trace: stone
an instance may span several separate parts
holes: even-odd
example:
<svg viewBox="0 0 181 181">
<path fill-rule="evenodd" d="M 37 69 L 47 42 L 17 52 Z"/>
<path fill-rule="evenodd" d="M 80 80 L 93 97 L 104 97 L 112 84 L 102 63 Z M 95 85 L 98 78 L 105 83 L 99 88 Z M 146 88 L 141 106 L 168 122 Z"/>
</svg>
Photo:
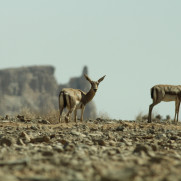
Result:
<svg viewBox="0 0 181 181">
<path fill-rule="evenodd" d="M 77 136 L 82 137 L 86 137 L 86 135 L 76 131 L 71 131 L 71 134 Z"/>
<path fill-rule="evenodd" d="M 38 126 L 32 125 L 30 128 L 33 130 L 39 130 Z"/>
<path fill-rule="evenodd" d="M 50 138 L 47 136 L 40 136 L 42 137 L 31 138 L 30 143 L 37 143 L 46 142 L 50 142 Z"/>
<path fill-rule="evenodd" d="M 108 171 L 105 175 L 101 176 L 101 181 L 130 181 L 134 180 L 135 176 L 136 178 L 137 172 L 136 168 L 130 168 L 128 167 L 123 169 L 117 170 Z"/>
<path fill-rule="evenodd" d="M 122 141 L 128 146 L 132 146 L 132 142 L 124 138 L 122 138 L 121 141 Z"/>
<path fill-rule="evenodd" d="M 41 124 L 50 124 L 50 122 L 46 120 L 42 119 L 44 120 L 41 120 L 37 121 Z"/>
<path fill-rule="evenodd" d="M 17 142 L 18 145 L 20 145 L 24 146 L 25 145 L 22 139 L 20 137 Z"/>
<path fill-rule="evenodd" d="M 21 131 L 20 137 L 26 142 L 30 142 L 31 138 L 30 137 L 27 133 L 23 131 L 22 133 Z"/>
<path fill-rule="evenodd" d="M 62 145 L 55 145 L 51 148 L 54 150 L 58 152 L 59 152 L 59 153 L 64 151 L 64 149 Z"/>
<path fill-rule="evenodd" d="M 5 175 L 0 175 L 0 180 L 3 181 L 19 181 L 19 180 L 16 176 L 12 175 L 7 175 L 3 174 Z"/>
<path fill-rule="evenodd" d="M 102 146 L 106 146 L 106 142 L 104 140 L 100 139 L 101 140 L 94 140 L 94 143 L 99 145 Z"/>
<path fill-rule="evenodd" d="M 116 131 L 124 131 L 125 127 L 123 126 L 118 126 L 116 129 Z"/>
<path fill-rule="evenodd" d="M 8 137 L 4 137 L 0 139 L 0 145 L 3 145 L 1 146 L 5 145 L 10 146 L 14 143 L 15 143 L 15 140 L 12 138 Z"/>
<path fill-rule="evenodd" d="M 135 149 L 134 149 L 133 153 L 140 153 L 142 151 L 146 153 L 148 153 L 149 148 L 148 147 L 148 146 L 140 144 L 137 144 Z"/>
<path fill-rule="evenodd" d="M 109 145 L 112 146 L 116 146 L 116 142 L 112 140 L 110 142 L 109 140 Z"/>
<path fill-rule="evenodd" d="M 59 139 L 61 140 L 57 140 L 61 143 L 63 144 L 61 145 L 65 145 L 64 146 L 69 144 L 69 141 L 63 139 Z"/>
<path fill-rule="evenodd" d="M 55 154 L 51 151 L 43 151 L 42 154 L 44 156 L 53 156 Z"/>
</svg>

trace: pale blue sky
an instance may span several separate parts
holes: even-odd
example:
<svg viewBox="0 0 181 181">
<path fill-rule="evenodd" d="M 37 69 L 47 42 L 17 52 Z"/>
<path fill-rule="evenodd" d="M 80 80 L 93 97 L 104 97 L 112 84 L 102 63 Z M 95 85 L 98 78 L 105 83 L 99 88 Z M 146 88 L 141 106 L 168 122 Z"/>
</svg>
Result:
<svg viewBox="0 0 181 181">
<path fill-rule="evenodd" d="M 4 68 L 34 65 L 52 65 L 56 67 L 56 78 L 59 83 L 65 83 L 71 77 L 80 75 L 84 64 L 89 67 L 90 77 L 95 80 L 106 74 L 106 78 L 101 84 L 94 100 L 96 103 L 98 111 L 107 112 L 110 117 L 118 119 L 134 119 L 139 112 L 147 113 L 149 105 L 152 101 L 150 97 L 150 88 L 156 84 L 181 84 L 181 0 L 153 0 L 149 1 L 141 0 L 93 0 L 89 1 L 83 0 L 31 0 L 27 1 L 23 0 L 0 0 L 0 69 Z M 168 114 L 174 117 L 174 102 L 170 103 L 162 103 L 154 108 L 154 110 L 164 116 Z"/>
</svg>

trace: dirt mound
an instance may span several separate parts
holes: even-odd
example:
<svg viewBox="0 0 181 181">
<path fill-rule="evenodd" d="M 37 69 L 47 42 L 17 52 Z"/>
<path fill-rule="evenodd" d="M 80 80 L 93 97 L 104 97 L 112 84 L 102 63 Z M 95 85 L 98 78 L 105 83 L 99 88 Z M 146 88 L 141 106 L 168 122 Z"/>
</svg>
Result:
<svg viewBox="0 0 181 181">
<path fill-rule="evenodd" d="M 0 180 L 15 180 L 19 181 L 40 180 L 56 181 L 63 180 L 104 180 L 123 181 L 128 180 L 132 181 L 157 180 L 179 180 L 181 177 L 180 169 L 181 153 L 181 124 L 174 125 L 166 122 L 157 123 L 131 122 L 127 121 L 107 120 L 100 119 L 94 120 L 90 120 L 86 123 L 80 123 L 76 124 L 72 122 L 71 123 L 51 124 L 45 120 L 42 123 L 40 118 L 22 123 L 22 117 L 5 119 L 0 120 L 0 129 Z"/>
</svg>

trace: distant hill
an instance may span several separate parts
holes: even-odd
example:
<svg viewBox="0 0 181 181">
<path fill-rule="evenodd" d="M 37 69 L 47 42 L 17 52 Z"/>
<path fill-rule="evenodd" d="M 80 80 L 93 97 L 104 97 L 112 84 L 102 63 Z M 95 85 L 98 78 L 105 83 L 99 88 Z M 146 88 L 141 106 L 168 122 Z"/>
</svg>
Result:
<svg viewBox="0 0 181 181">
<path fill-rule="evenodd" d="M 74 77 L 66 84 L 58 84 L 54 76 L 55 68 L 52 66 L 32 66 L 30 67 L 13 68 L 0 70 L 0 115 L 13 114 L 18 114 L 23 108 L 27 108 L 33 111 L 41 113 L 45 113 L 52 109 L 58 109 L 58 95 L 61 89 L 65 87 L 68 87 L 80 89 L 87 92 L 90 86 L 88 82 L 84 77 L 84 73 L 88 74 L 88 68 L 84 66 L 82 74 L 78 77 Z M 96 109 L 93 101 L 87 105 L 85 112 L 85 118 L 94 118 L 96 115 Z"/>
</svg>

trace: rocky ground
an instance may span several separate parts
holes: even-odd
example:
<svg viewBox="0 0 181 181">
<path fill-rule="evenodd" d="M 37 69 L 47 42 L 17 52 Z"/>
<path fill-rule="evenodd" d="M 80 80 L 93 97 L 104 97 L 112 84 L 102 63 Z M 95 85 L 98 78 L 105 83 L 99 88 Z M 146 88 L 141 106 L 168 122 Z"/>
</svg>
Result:
<svg viewBox="0 0 181 181">
<path fill-rule="evenodd" d="M 22 115 L 17 118 L 5 118 L 0 120 L 0 181 L 58 181 L 62 180 L 75 181 L 88 181 L 92 180 L 105 181 L 153 181 L 157 180 L 170 181 L 181 180 L 181 123 L 176 125 L 168 122 L 152 123 L 115 120 L 106 120 L 100 119 L 94 120 L 90 120 L 85 123 L 78 122 L 78 124 L 73 123 L 49 124 L 49 121 L 38 119 L 37 120 L 25 119 Z"/>
</svg>

